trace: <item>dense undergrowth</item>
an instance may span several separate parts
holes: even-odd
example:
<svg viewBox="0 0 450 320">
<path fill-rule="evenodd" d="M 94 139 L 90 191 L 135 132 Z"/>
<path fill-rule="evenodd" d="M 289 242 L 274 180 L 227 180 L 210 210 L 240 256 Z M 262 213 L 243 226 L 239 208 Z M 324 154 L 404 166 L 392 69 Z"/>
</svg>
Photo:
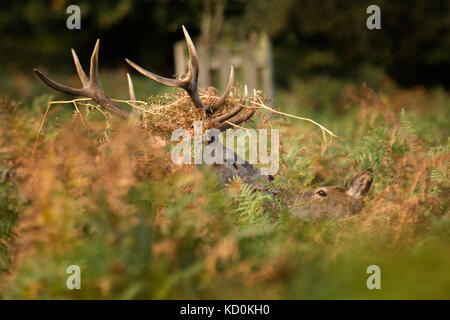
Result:
<svg viewBox="0 0 450 320">
<path fill-rule="evenodd" d="M 110 141 L 103 141 L 105 121 L 93 111 L 87 124 L 60 107 L 51 112 L 35 155 L 31 158 L 34 142 L 46 104 L 52 97 L 39 95 L 32 103 L 21 103 L 6 99 L 1 101 L 0 122 L 0 298 L 139 298 L 143 299 L 188 298 L 375 298 L 450 298 L 450 215 L 449 148 L 450 100 L 445 90 L 399 89 L 389 84 L 375 90 L 338 82 L 304 82 L 295 83 L 291 91 L 280 93 L 277 101 L 281 110 L 313 118 L 339 135 L 322 155 L 321 131 L 307 123 L 274 118 L 274 125 L 281 129 L 281 164 L 275 183 L 282 201 L 288 204 L 297 195 L 313 186 L 333 184 L 344 186 L 356 171 L 371 166 L 375 173 L 374 184 L 362 213 L 337 220 L 302 221 L 293 216 L 283 205 L 275 205 L 267 194 L 255 192 L 237 180 L 224 187 L 208 168 L 174 167 L 166 148 L 153 138 L 131 124 L 114 122 Z M 66 268 L 76 264 L 82 269 L 81 290 L 68 290 Z M 381 267 L 381 290 L 367 290 L 367 267 L 374 264 Z"/>
</svg>

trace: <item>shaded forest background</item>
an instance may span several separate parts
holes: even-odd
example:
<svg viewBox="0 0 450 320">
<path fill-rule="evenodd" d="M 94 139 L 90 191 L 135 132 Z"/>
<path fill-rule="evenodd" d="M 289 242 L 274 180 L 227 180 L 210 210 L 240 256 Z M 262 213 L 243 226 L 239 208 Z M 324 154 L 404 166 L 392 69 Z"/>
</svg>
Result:
<svg viewBox="0 0 450 320">
<path fill-rule="evenodd" d="M 63 0 L 51 1 L 1 1 L 0 6 L 0 65 L 2 73 L 23 73 L 26 77 L 33 76 L 32 68 L 38 65 L 44 65 L 53 71 L 72 72 L 72 61 L 68 57 L 69 48 L 76 48 L 81 60 L 87 59 L 96 38 L 102 38 L 101 67 L 125 68 L 124 57 L 132 57 L 159 74 L 171 75 L 174 71 L 172 45 L 182 39 L 181 24 L 186 25 L 192 36 L 197 38 L 208 23 L 214 39 L 231 42 L 245 38 L 253 31 L 264 31 L 270 36 L 273 46 L 275 81 L 277 87 L 289 88 L 293 78 L 322 74 L 326 76 L 356 79 L 372 79 L 374 72 L 383 71 L 402 86 L 433 85 L 449 87 L 450 55 L 450 2 L 445 0 L 377 1 L 356 1 L 334 0 L 322 1 L 319 6 L 315 0 L 251 0 L 213 1 L 122 0 L 114 2 L 104 1 L 79 1 L 75 3 Z M 377 4 L 381 9 L 382 30 L 368 30 L 366 26 L 366 8 L 371 4 Z M 81 9 L 81 30 L 68 30 L 66 26 L 66 7 L 76 3 Z"/>
</svg>

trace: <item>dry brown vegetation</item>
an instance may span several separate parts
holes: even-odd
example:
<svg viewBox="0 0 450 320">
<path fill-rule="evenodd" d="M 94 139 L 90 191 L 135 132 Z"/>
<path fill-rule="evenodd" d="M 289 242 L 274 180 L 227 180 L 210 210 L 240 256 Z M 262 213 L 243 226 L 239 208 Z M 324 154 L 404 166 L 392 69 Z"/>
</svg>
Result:
<svg viewBox="0 0 450 320">
<path fill-rule="evenodd" d="M 163 113 L 144 113 L 143 122 L 152 130 L 143 130 L 132 124 L 110 120 L 105 140 L 105 121 L 91 110 L 84 124 L 77 115 L 61 122 L 50 113 L 35 153 L 31 158 L 45 103 L 38 109 L 28 109 L 18 102 L 1 101 L 0 142 L 2 173 L 1 195 L 18 217 L 17 224 L 12 226 L 16 236 L 6 239 L 12 263 L 2 275 L 0 295 L 5 298 L 347 298 L 447 298 L 450 291 L 449 258 L 450 203 L 448 126 L 448 93 L 432 94 L 423 90 L 392 90 L 380 95 L 368 88 L 346 87 L 341 96 L 348 111 L 338 120 L 325 118 L 325 125 L 339 135 L 322 155 L 321 131 L 302 122 L 271 119 L 273 125 L 283 125 L 281 170 L 274 181 L 285 203 L 311 186 L 331 183 L 343 185 L 356 169 L 372 166 L 376 172 L 374 186 L 363 213 L 338 220 L 299 221 L 283 205 L 275 205 L 264 193 L 254 192 L 237 180 L 224 188 L 209 168 L 179 167 L 172 164 L 167 146 L 156 134 L 165 138 L 174 125 L 190 128 L 192 119 L 203 116 L 192 112 L 182 93 L 150 99 L 148 103 L 175 102 L 174 108 L 166 108 Z M 366 267 L 371 264 L 379 264 L 384 272 L 382 292 L 376 293 L 365 288 Z M 82 290 L 69 291 L 65 288 L 66 266 L 78 264 L 83 271 Z M 158 118 L 168 126 L 152 126 Z M 256 117 L 256 123 L 266 120 Z"/>
</svg>

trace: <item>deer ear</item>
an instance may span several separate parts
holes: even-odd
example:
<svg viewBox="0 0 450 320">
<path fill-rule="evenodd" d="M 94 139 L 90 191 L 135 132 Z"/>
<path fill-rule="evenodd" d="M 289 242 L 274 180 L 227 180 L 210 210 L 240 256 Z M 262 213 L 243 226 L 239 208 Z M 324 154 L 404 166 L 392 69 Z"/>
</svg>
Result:
<svg viewBox="0 0 450 320">
<path fill-rule="evenodd" d="M 369 191 L 370 190 L 373 179 L 373 168 L 369 168 L 365 170 L 358 173 L 354 176 L 350 182 L 348 187 L 347 194 L 356 198 L 362 198 L 366 196 Z"/>
</svg>

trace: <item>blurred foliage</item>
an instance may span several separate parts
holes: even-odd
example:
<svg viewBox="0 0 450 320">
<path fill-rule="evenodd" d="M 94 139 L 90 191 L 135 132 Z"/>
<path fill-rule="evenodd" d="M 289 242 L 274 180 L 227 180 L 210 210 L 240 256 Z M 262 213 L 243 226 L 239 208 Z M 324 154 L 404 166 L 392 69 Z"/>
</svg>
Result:
<svg viewBox="0 0 450 320">
<path fill-rule="evenodd" d="M 66 7 L 72 3 L 65 0 L 41 1 L 3 1 L 0 5 L 0 68 L 10 73 L 31 75 L 31 69 L 36 66 L 44 66 L 55 71 L 73 71 L 69 50 L 72 46 L 79 54 L 82 61 L 86 61 L 96 38 L 102 38 L 101 60 L 103 67 L 111 66 L 125 68 L 124 57 L 132 58 L 159 74 L 170 75 L 174 72 L 172 45 L 183 37 L 180 27 L 185 24 L 194 38 L 198 37 L 204 21 L 207 4 L 224 3 L 223 18 L 218 38 L 238 41 L 244 39 L 253 31 L 263 31 L 269 34 L 273 42 L 276 84 L 287 88 L 297 76 L 321 73 L 328 76 L 349 77 L 365 81 L 371 69 L 384 71 L 402 85 L 437 84 L 449 87 L 450 58 L 450 4 L 447 0 L 375 1 L 363 0 L 359 1 L 329 0 L 319 4 L 313 0 L 241 0 L 219 1 L 200 0 L 180 1 L 154 0 L 150 1 L 121 0 L 114 3 L 102 1 L 78 1 L 82 13 L 81 30 L 67 30 L 66 25 Z M 366 7 L 374 3 L 381 7 L 382 30 L 368 30 L 366 26 Z"/>
<path fill-rule="evenodd" d="M 248 3 L 245 21 L 255 28 L 264 30 L 271 35 L 274 45 L 274 52 L 277 70 L 277 82 L 286 85 L 298 74 L 323 72 L 327 74 L 358 77 L 369 64 L 384 70 L 398 82 L 406 85 L 439 83 L 449 85 L 447 74 L 450 70 L 450 3 L 444 0 L 438 1 L 415 0 L 406 2 L 394 1 L 350 1 L 340 0 L 326 1 L 318 5 L 316 1 L 308 0 L 291 0 L 285 1 L 255 0 Z M 381 30 L 368 30 L 365 25 L 367 17 L 366 8 L 372 4 L 377 4 L 381 9 Z"/>
<path fill-rule="evenodd" d="M 123 58 L 129 57 L 151 65 L 157 71 L 167 71 L 167 66 L 173 65 L 172 48 L 174 41 L 182 38 L 180 31 L 181 24 L 188 24 L 190 20 L 195 25 L 201 14 L 200 1 L 146 1 L 124 0 L 115 2 L 97 1 L 80 1 L 76 3 L 81 9 L 81 30 L 69 30 L 66 26 L 67 15 L 66 8 L 73 3 L 63 0 L 43 1 L 5 1 L 0 5 L 1 61 L 8 61 L 7 65 L 2 63 L 2 68 L 27 72 L 34 66 L 44 64 L 54 70 L 72 70 L 72 63 L 70 58 L 70 48 L 76 48 L 81 61 L 87 61 L 97 38 L 102 38 L 102 66 L 126 65 Z"/>
<path fill-rule="evenodd" d="M 448 93 L 441 89 L 400 89 L 388 82 L 376 92 L 367 87 L 320 78 L 293 82 L 291 91 L 280 91 L 277 101 L 282 111 L 310 116 L 339 135 L 321 156 L 321 131 L 307 123 L 275 118 L 272 124 L 281 128 L 281 154 L 280 173 L 274 178 L 280 197 L 285 203 L 310 187 L 328 184 L 345 185 L 356 170 L 371 166 L 375 168 L 374 185 L 363 212 L 337 220 L 300 221 L 281 205 L 276 205 L 263 193 L 255 192 L 237 179 L 223 188 L 213 173 L 206 168 L 174 167 L 169 159 L 170 155 L 155 139 L 133 125 L 114 122 L 111 140 L 100 143 L 105 127 L 104 121 L 92 112 L 83 126 L 78 115 L 68 111 L 68 105 L 55 106 L 51 111 L 34 158 L 30 158 L 42 114 L 49 96 L 36 97 L 30 109 L 7 100 L 1 102 L 0 149 L 8 160 L 9 184 L 0 184 L 0 197 L 20 220 L 13 238 L 7 238 L 7 243 L 15 249 L 9 254 L 13 264 L 0 277 L 0 298 L 62 298 L 67 299 L 120 298 L 124 299 L 237 298 L 407 298 L 448 299 L 450 291 L 450 232 L 449 127 L 450 113 Z M 66 290 L 66 268 L 73 263 L 81 267 L 81 290 Z M 381 290 L 368 290 L 366 268 L 373 264 L 380 265 L 382 274 Z"/>
<path fill-rule="evenodd" d="M 10 177 L 11 171 L 5 159 L 1 159 L 0 174 L 0 272 L 6 271 L 10 266 L 11 261 L 10 260 L 9 244 L 14 235 L 13 231 L 18 221 L 18 212 L 20 209 L 20 198 L 16 188 Z M 4 156 L 1 153 L 0 156 Z"/>
<path fill-rule="evenodd" d="M 106 128 L 102 115 L 92 110 L 84 123 L 67 105 L 56 105 L 51 108 L 34 158 L 30 158 L 45 107 L 53 99 L 48 88 L 31 78 L 33 66 L 51 70 L 56 79 L 73 86 L 78 84 L 68 49 L 75 48 L 84 66 L 87 62 L 96 38 L 102 38 L 100 54 L 102 85 L 113 98 L 127 98 L 123 58 L 129 57 L 168 77 L 173 71 L 172 45 L 183 37 L 179 26 L 185 24 L 194 38 L 200 36 L 207 1 L 127 0 L 112 2 L 78 1 L 82 14 L 81 31 L 69 31 L 66 26 L 68 0 L 8 2 L 0 4 L 0 149 L 0 298 L 154 298 L 449 298 L 450 200 L 450 99 L 444 87 L 448 87 L 450 37 L 449 2 L 442 0 L 381 1 L 329 1 L 295 0 L 237 0 L 224 2 L 224 19 L 219 38 L 230 43 L 246 38 L 252 31 L 264 31 L 272 38 L 276 81 L 279 88 L 276 103 L 282 111 L 312 118 L 339 135 L 321 156 L 321 132 L 306 123 L 274 118 L 272 123 L 281 129 L 281 164 L 274 186 L 279 190 L 278 203 L 237 180 L 223 187 L 209 168 L 173 167 L 166 149 L 154 137 L 132 126 L 113 121 L 112 128 Z M 364 212 L 338 220 L 299 221 L 284 205 L 309 188 L 324 185 L 345 185 L 357 170 L 372 166 L 375 170 L 374 184 Z M 367 5 L 378 4 L 382 12 L 382 30 L 368 31 L 365 26 Z M 382 267 L 382 291 L 366 289 L 366 268 L 373 263 Z M 168 89 L 136 76 L 133 83 L 139 99 Z M 81 290 L 66 290 L 66 268 L 74 263 L 82 269 Z M 417 86 L 405 90 L 396 86 L 391 77 L 402 85 L 439 84 L 435 87 Z"/>
</svg>

